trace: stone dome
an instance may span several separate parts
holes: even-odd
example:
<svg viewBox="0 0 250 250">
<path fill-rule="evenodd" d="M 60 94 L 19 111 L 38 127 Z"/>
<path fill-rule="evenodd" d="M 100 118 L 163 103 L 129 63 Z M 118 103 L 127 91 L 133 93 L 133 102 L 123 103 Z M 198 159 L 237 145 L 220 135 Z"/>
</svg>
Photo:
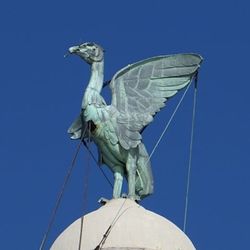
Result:
<svg viewBox="0 0 250 250">
<path fill-rule="evenodd" d="M 86 215 L 74 222 L 60 234 L 53 244 L 50 250 L 95 250 L 99 249 L 108 250 L 189 250 L 196 250 L 192 243 L 184 233 L 180 229 L 167 219 L 150 211 L 145 209 L 130 199 L 113 199 L 97 210 Z M 79 236 L 82 231 L 82 237 Z"/>
</svg>

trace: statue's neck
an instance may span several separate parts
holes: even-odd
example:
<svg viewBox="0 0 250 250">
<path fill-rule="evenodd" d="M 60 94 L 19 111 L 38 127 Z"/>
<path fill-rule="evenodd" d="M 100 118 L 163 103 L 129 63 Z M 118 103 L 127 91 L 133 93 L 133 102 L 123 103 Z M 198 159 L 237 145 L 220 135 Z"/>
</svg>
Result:
<svg viewBox="0 0 250 250">
<path fill-rule="evenodd" d="M 82 108 L 86 107 L 87 103 L 91 103 L 91 100 L 94 94 L 95 96 L 97 92 L 99 95 L 101 91 L 103 86 L 104 72 L 104 62 L 103 60 L 99 62 L 94 62 L 91 66 L 91 75 L 90 80 L 85 92 L 83 99 Z"/>
<path fill-rule="evenodd" d="M 102 89 L 103 85 L 104 73 L 104 61 L 100 61 L 102 62 L 94 62 L 91 66 L 91 75 L 89 83 L 87 87 L 87 89 L 93 90 L 98 92 L 100 93 Z"/>
</svg>

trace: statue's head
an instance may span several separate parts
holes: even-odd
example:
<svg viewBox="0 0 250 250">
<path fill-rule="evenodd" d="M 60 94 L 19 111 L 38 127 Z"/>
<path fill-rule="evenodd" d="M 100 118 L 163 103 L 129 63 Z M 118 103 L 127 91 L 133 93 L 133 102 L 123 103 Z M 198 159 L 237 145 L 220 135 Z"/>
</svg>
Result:
<svg viewBox="0 0 250 250">
<path fill-rule="evenodd" d="M 91 64 L 95 62 L 99 62 L 103 60 L 104 55 L 104 51 L 103 48 L 95 43 L 89 42 L 88 42 L 75 46 L 69 48 L 69 53 L 71 54 L 75 54 L 79 56 L 83 59 L 88 63 Z"/>
</svg>

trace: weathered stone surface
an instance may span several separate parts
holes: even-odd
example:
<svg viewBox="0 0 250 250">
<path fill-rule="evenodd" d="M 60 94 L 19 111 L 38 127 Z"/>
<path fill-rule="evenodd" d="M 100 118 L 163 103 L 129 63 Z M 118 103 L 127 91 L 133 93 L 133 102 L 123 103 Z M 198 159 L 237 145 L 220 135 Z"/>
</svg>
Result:
<svg viewBox="0 0 250 250">
<path fill-rule="evenodd" d="M 171 222 L 165 218 L 150 211 L 145 209 L 141 206 L 129 199 L 113 199 L 99 209 L 82 217 L 83 220 L 80 218 L 70 225 L 56 240 L 50 250 L 74 250 L 78 249 L 85 250 L 91 250 L 98 249 L 97 247 L 101 242 L 101 249 L 110 250 L 195 250 L 193 244 L 183 232 Z M 82 229 L 81 248 L 79 248 L 79 244 L 81 228 L 81 220 L 82 222 Z M 106 233 L 106 239 L 104 240 L 105 236 Z"/>
</svg>

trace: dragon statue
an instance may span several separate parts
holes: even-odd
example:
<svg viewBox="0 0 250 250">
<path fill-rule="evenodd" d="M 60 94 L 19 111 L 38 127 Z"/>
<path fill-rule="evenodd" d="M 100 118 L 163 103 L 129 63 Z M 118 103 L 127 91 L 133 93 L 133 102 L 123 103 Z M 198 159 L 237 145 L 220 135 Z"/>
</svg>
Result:
<svg viewBox="0 0 250 250">
<path fill-rule="evenodd" d="M 78 139 L 91 138 L 95 143 L 99 150 L 101 162 L 105 164 L 110 168 L 114 175 L 113 198 L 119 198 L 121 194 L 124 176 L 127 180 L 128 184 L 128 198 L 135 200 L 140 200 L 153 193 L 153 178 L 149 156 L 145 147 L 142 141 L 142 132 L 147 125 L 153 121 L 154 115 L 164 107 L 166 101 L 180 90 L 188 85 L 196 75 L 202 61 L 202 57 L 197 54 L 185 54 L 167 55 L 154 57 L 131 64 L 123 68 L 115 74 L 109 84 L 112 92 L 112 102 L 108 106 L 101 94 L 104 81 L 104 51 L 102 47 L 95 43 L 87 42 L 80 45 L 74 46 L 69 48 L 69 54 L 73 54 L 77 55 L 91 66 L 91 76 L 83 97 L 80 115 L 73 123 L 68 130 L 72 139 Z"/>
</svg>

